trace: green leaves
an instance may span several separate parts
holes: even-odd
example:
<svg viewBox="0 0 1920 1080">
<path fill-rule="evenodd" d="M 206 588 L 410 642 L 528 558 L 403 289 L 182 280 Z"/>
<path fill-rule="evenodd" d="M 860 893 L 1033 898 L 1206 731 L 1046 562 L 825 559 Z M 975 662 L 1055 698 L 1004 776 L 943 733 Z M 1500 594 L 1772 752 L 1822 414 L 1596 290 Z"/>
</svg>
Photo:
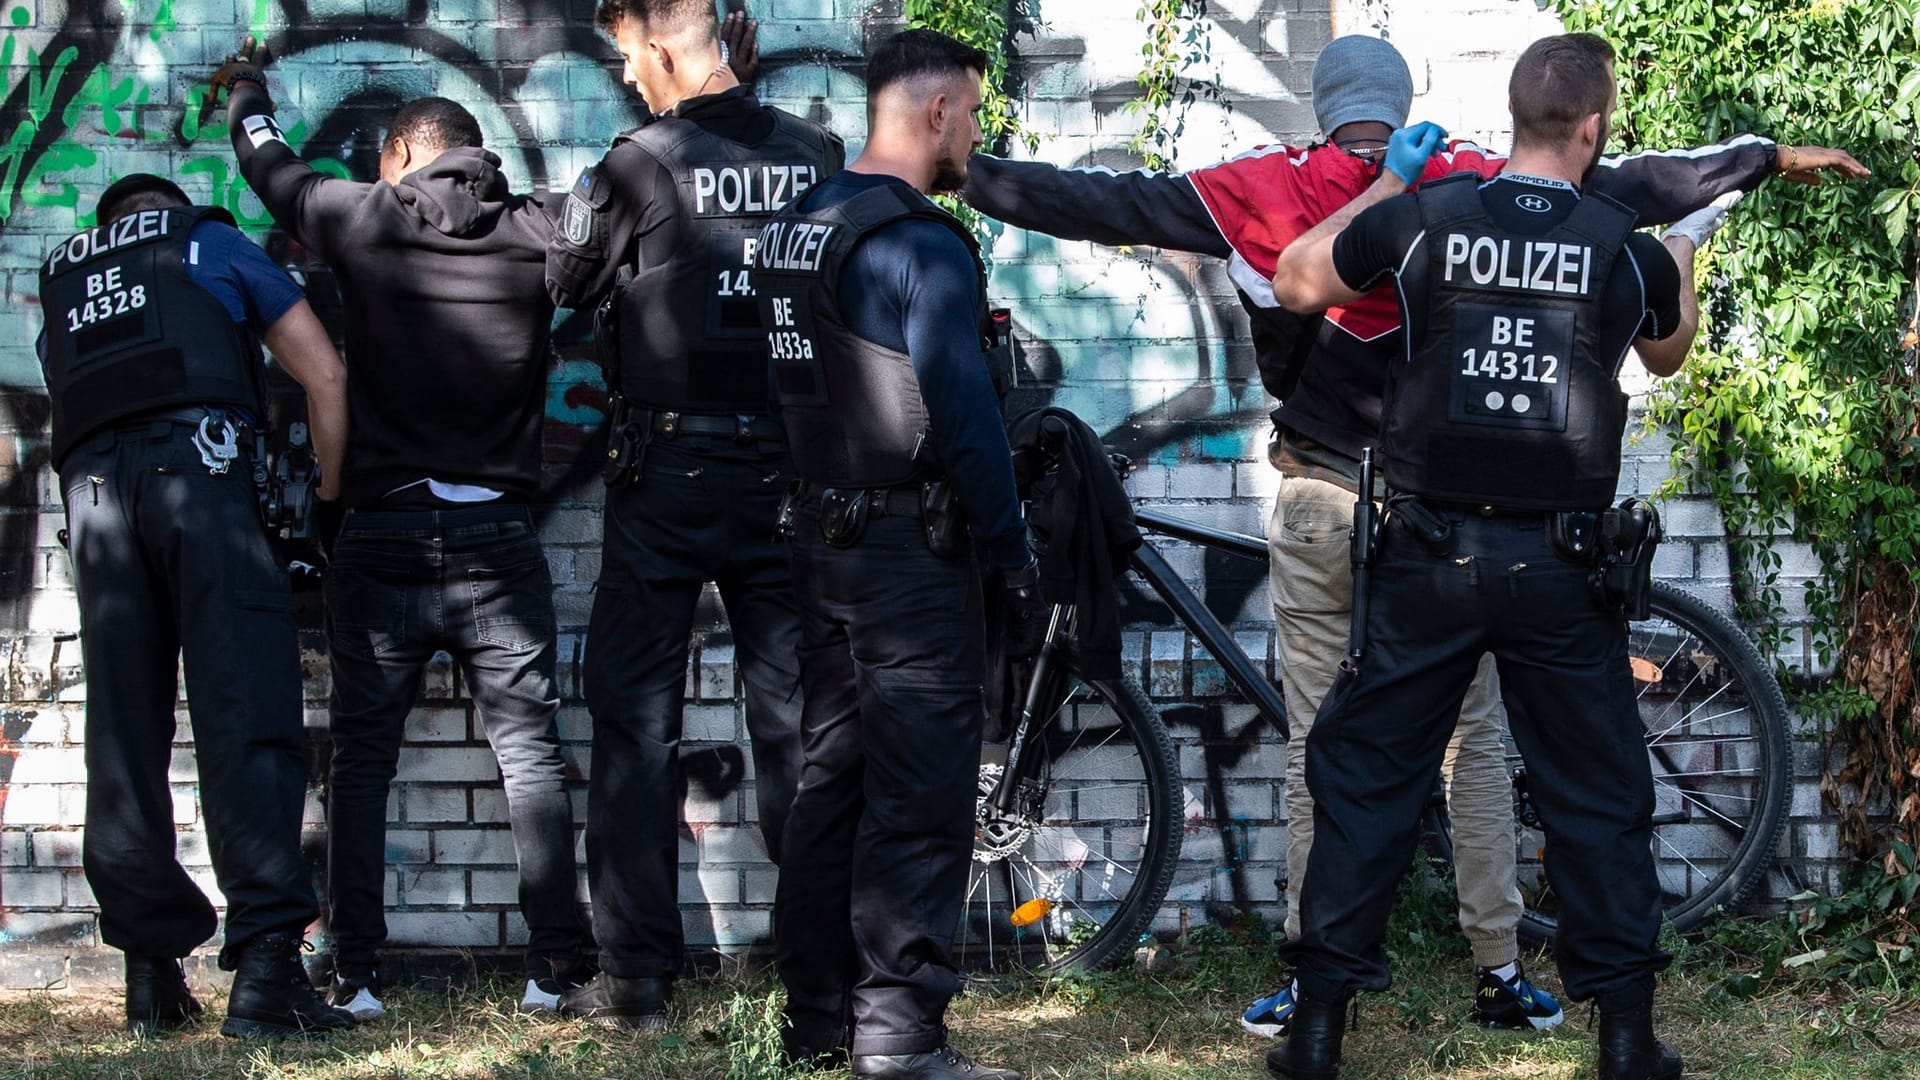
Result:
<svg viewBox="0 0 1920 1080">
<path fill-rule="evenodd" d="M 1887 851 L 1886 833 L 1856 808 L 1877 801 L 1894 809 L 1895 866 L 1864 900 L 1877 911 L 1909 905 L 1917 887 L 1911 844 L 1920 840 L 1920 695 L 1913 670 L 1920 620 L 1920 387 L 1916 385 L 1915 235 L 1920 215 L 1920 0 L 1555 0 L 1570 28 L 1599 32 L 1619 47 L 1620 108 L 1614 119 L 1618 149 L 1653 149 L 1709 142 L 1750 130 L 1787 144 L 1841 146 L 1870 167 L 1870 178 L 1808 187 L 1771 179 L 1746 199 L 1701 260 L 1703 335 L 1686 370 L 1654 394 L 1652 417 L 1674 434 L 1676 484 L 1712 493 L 1736 537 L 1741 576 L 1774 635 L 1786 608 L 1771 540 L 1780 530 L 1811 543 L 1830 575 L 1809 585 L 1807 598 L 1818 662 L 1837 661 L 1839 682 L 1801 701 L 1847 745 L 1847 759 L 1826 784 L 1830 799 L 1844 794 L 1843 836 L 1862 851 Z M 1873 949 L 1840 948 L 1851 962 L 1879 960 Z M 1838 912 L 1815 905 L 1808 928 Z"/>
</svg>

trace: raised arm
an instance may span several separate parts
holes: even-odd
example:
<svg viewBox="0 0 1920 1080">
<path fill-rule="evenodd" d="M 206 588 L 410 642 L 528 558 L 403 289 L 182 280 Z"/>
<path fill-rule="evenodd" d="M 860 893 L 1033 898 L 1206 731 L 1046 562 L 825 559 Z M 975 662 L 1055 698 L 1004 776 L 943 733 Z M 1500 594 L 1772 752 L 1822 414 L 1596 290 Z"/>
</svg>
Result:
<svg viewBox="0 0 1920 1080">
<path fill-rule="evenodd" d="M 1822 172 L 1848 178 L 1865 176 L 1869 171 L 1844 150 L 1815 146 L 1785 146 L 1756 135 L 1744 134 L 1710 146 L 1686 149 L 1654 151 L 1603 158 L 1588 182 L 1590 188 L 1616 199 L 1637 212 L 1640 226 L 1667 224 L 1703 208 L 1719 196 L 1754 189 L 1771 175 L 1803 183 L 1820 183 Z"/>
<path fill-rule="evenodd" d="M 241 48 L 215 76 L 215 94 L 222 85 L 228 87 L 227 114 L 230 138 L 243 177 L 278 225 L 306 246 L 326 258 L 333 232 L 328 219 L 347 207 L 347 200 L 333 196 L 359 190 L 362 185 L 325 176 L 295 154 L 274 118 L 275 105 L 267 89 L 262 66 L 267 60 L 264 48 L 256 48 L 250 35 Z"/>
<path fill-rule="evenodd" d="M 975 209 L 1010 225 L 1070 240 L 1084 240 L 1110 246 L 1147 245 L 1226 258 L 1233 252 L 1187 177 L 1141 170 L 1119 173 L 1106 169 L 1062 169 L 1043 163 L 976 155 L 969 160 L 968 181 L 960 196 Z"/>
</svg>

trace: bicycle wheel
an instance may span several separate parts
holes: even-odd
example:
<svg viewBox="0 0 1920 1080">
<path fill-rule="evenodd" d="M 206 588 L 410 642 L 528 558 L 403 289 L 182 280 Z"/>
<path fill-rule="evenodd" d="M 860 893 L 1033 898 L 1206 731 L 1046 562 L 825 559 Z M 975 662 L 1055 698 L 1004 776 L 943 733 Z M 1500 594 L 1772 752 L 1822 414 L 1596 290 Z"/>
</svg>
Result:
<svg viewBox="0 0 1920 1080">
<path fill-rule="evenodd" d="M 975 846 L 963 913 L 954 942 L 954 955 L 962 970 L 1054 972 L 1094 969 L 1127 956 L 1158 912 L 1178 862 L 1182 820 L 1176 758 L 1168 733 L 1140 687 L 1128 678 L 1117 682 L 1082 679 L 1068 660 L 1066 693 L 1024 757 L 1026 775 L 1013 813 L 1002 816 L 988 805 L 1006 763 L 1007 743 L 989 743 L 983 749 Z"/>
<path fill-rule="evenodd" d="M 1667 917 L 1682 933 L 1697 929 L 1719 909 L 1735 907 L 1761 885 L 1784 825 L 1791 784 L 1788 710 L 1780 688 L 1763 657 L 1734 622 L 1686 590 L 1655 581 L 1651 618 L 1630 624 L 1628 647 L 1655 787 L 1653 852 Z M 1526 907 L 1518 930 L 1534 946 L 1552 942 L 1561 905 L 1544 866 L 1545 837 L 1528 792 L 1524 767 L 1508 738 L 1509 760 L 1514 776 L 1517 875 Z M 1438 858 L 1452 858 L 1450 827 L 1442 805 L 1430 808 L 1422 826 L 1428 846 Z"/>
</svg>

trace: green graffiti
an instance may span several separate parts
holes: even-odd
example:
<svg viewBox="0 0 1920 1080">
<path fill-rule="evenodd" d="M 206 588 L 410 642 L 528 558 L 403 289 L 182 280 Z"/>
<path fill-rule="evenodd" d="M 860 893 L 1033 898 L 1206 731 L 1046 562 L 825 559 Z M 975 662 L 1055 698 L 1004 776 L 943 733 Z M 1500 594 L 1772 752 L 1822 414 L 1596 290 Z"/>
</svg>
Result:
<svg viewBox="0 0 1920 1080">
<path fill-rule="evenodd" d="M 157 43 L 164 33 L 174 30 L 176 26 L 176 21 L 174 13 L 173 0 L 160 0 L 159 7 L 154 17 L 150 38 Z"/>
<path fill-rule="evenodd" d="M 4 172 L 0 174 L 0 222 L 6 221 L 12 214 L 12 195 L 18 188 L 23 163 L 41 127 L 51 112 L 56 91 L 70 66 L 78 56 L 78 48 L 69 46 L 58 55 L 50 66 L 44 69 L 38 53 L 29 49 L 27 79 L 27 116 L 8 134 L 4 146 L 0 146 L 0 162 L 4 162 Z M 16 38 L 10 31 L 0 49 L 0 66 L 10 65 L 16 52 Z M 28 170 L 29 178 L 40 176 L 46 171 L 36 166 Z M 52 197 L 56 204 L 65 192 Z"/>
<path fill-rule="evenodd" d="M 108 136 L 117 136 L 131 129 L 138 119 L 133 112 L 134 99 L 143 89 L 134 78 L 115 79 L 111 70 L 105 63 L 95 66 L 68 104 L 62 116 L 63 125 L 71 133 L 86 109 L 96 107 L 100 110 L 102 128 Z M 123 117 L 123 110 L 129 114 Z"/>
<path fill-rule="evenodd" d="M 30 207 L 60 207 L 73 208 L 78 203 L 79 189 L 71 183 L 61 183 L 52 191 L 43 190 L 55 173 L 86 168 L 98 162 L 98 155 L 86 146 L 62 143 L 48 148 L 28 169 L 21 187 L 21 201 Z"/>
</svg>

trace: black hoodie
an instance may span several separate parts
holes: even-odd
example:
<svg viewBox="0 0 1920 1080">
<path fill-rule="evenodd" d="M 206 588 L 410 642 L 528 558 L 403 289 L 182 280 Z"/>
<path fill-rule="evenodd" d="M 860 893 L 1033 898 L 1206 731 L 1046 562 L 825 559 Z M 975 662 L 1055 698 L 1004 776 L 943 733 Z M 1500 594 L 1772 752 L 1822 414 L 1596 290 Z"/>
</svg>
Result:
<svg viewBox="0 0 1920 1080">
<path fill-rule="evenodd" d="M 553 219 L 537 198 L 509 194 L 496 155 L 479 148 L 454 148 L 395 184 L 361 183 L 324 176 L 300 159 L 281 137 L 265 90 L 245 81 L 236 84 L 229 108 L 231 134 L 242 175 L 281 227 L 331 267 L 338 281 L 344 310 L 350 430 L 343 472 L 343 497 L 349 507 L 370 507 L 387 494 L 425 478 L 497 488 L 522 501 L 537 492 L 550 330 L 554 308 L 544 287 L 544 265 Z"/>
</svg>

